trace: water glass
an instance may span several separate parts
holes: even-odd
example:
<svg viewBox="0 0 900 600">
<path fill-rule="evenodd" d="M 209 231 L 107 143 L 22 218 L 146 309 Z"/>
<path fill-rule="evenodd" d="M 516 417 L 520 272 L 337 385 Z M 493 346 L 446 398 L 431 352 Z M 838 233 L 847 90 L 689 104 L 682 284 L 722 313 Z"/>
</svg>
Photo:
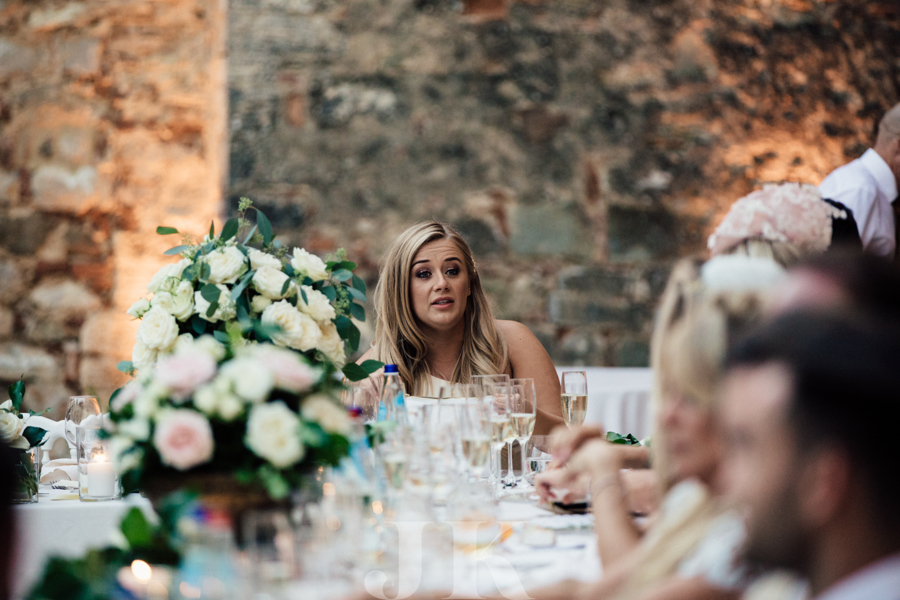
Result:
<svg viewBox="0 0 900 600">
<path fill-rule="evenodd" d="M 554 456 L 550 453 L 551 445 L 551 436 L 545 435 L 535 436 L 533 435 L 525 445 L 523 451 L 523 457 L 526 468 L 525 478 L 529 483 L 533 484 L 535 475 L 544 471 L 552 460 Z"/>
<path fill-rule="evenodd" d="M 99 403 L 96 397 L 87 395 L 83 396 L 71 396 L 68 401 L 64 423 L 65 435 L 71 449 L 76 446 L 76 427 L 83 424 L 98 427 L 102 425 L 100 421 L 101 411 Z"/>
<path fill-rule="evenodd" d="M 363 422 L 368 424 L 377 420 L 380 396 L 377 385 L 371 378 L 361 381 L 348 383 L 344 388 L 342 395 L 342 401 L 345 407 L 350 408 L 356 408 L 360 409 Z"/>
</svg>

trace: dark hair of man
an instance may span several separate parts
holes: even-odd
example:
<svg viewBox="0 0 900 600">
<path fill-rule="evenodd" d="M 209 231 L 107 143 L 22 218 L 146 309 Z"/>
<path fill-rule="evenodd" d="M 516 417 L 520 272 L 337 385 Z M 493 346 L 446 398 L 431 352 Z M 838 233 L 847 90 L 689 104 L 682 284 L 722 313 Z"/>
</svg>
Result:
<svg viewBox="0 0 900 600">
<path fill-rule="evenodd" d="M 796 265 L 794 269 L 812 271 L 823 275 L 836 283 L 843 289 L 855 306 L 867 312 L 872 312 L 888 317 L 900 318 L 900 267 L 884 258 L 861 252 L 835 251 L 806 260 Z"/>
<path fill-rule="evenodd" d="M 733 347 L 727 359 L 727 368 L 778 363 L 787 367 L 792 376 L 792 396 L 788 417 L 801 448 L 838 448 L 845 452 L 855 472 L 860 474 L 872 503 L 871 510 L 879 523 L 883 524 L 890 543 L 900 545 L 900 478 L 897 474 L 900 463 L 900 447 L 896 435 L 900 420 L 900 329 L 895 322 L 884 320 L 865 320 L 857 316 L 791 311 L 763 325 Z"/>
</svg>

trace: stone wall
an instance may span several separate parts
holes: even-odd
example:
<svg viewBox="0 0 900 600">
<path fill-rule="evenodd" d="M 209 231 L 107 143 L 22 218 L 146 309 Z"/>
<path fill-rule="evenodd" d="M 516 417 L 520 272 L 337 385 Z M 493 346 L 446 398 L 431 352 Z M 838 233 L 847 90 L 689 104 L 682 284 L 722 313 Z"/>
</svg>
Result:
<svg viewBox="0 0 900 600">
<path fill-rule="evenodd" d="M 763 182 L 789 180 L 817 183 L 829 170 L 862 153 L 882 112 L 900 99 L 900 6 L 895 0 L 530 0 L 231 0 L 229 18 L 230 205 L 246 194 L 265 207 L 286 239 L 323 253 L 344 245 L 374 283 L 380 255 L 393 236 L 414 221 L 435 217 L 453 222 L 471 241 L 500 317 L 522 320 L 536 332 L 559 364 L 645 365 L 652 312 L 674 257 L 703 250 L 705 239 L 731 202 Z"/>
<path fill-rule="evenodd" d="M 136 326 L 124 313 L 165 258 L 160 253 L 173 243 L 152 233 L 160 223 L 196 230 L 219 214 L 225 161 L 225 7 L 216 0 L 93 0 L 82 2 L 1 0 L 0 5 L 0 382 L 4 385 L 24 374 L 29 383 L 27 408 L 59 405 L 72 392 L 95 392 L 104 400 L 125 378 L 114 369 L 117 361 L 130 358 Z M 61 407 L 52 416 L 62 417 Z"/>
</svg>

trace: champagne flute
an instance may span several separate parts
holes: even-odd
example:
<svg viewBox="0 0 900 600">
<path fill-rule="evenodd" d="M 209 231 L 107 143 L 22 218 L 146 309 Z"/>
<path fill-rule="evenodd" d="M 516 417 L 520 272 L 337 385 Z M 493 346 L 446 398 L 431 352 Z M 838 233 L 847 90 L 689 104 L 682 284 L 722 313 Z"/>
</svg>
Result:
<svg viewBox="0 0 900 600">
<path fill-rule="evenodd" d="M 525 482 L 524 477 L 526 470 L 526 459 L 525 448 L 528 441 L 532 437 L 536 419 L 537 402 L 535 384 L 533 378 L 517 378 L 510 381 L 517 389 L 521 387 L 521 392 L 513 398 L 511 406 L 511 416 L 512 428 L 520 447 L 521 467 L 521 474 L 517 481 Z M 512 452 L 510 448 L 510 464 L 512 461 Z"/>
<path fill-rule="evenodd" d="M 91 424 L 91 420 L 97 422 L 92 424 L 99 427 L 103 425 L 100 418 L 102 413 L 97 398 L 94 396 L 84 395 L 86 396 L 70 396 L 65 415 L 64 426 L 65 436 L 70 445 L 72 457 L 75 458 L 76 432 L 76 427 L 83 424 Z"/>
<path fill-rule="evenodd" d="M 587 380 L 585 371 L 564 371 L 562 374 L 562 387 L 561 400 L 563 416 L 565 421 L 570 428 L 581 425 L 585 418 L 587 406 Z"/>
<path fill-rule="evenodd" d="M 482 398 L 479 394 L 481 390 L 476 386 L 471 384 L 454 383 L 454 384 L 441 386 L 439 391 L 440 421 L 445 424 L 445 430 L 449 431 L 453 442 L 453 450 L 459 464 L 463 464 L 464 460 L 461 438 L 462 427 L 460 414 L 458 408 L 467 404 L 476 403 L 480 404 Z"/>
<path fill-rule="evenodd" d="M 515 410 L 518 399 L 524 395 L 524 391 L 523 386 L 514 384 L 511 380 L 506 399 L 508 407 L 510 425 L 507 431 L 507 439 L 506 437 L 508 455 L 507 460 L 508 472 L 503 482 L 504 487 L 514 487 L 516 483 L 513 464 L 513 442 L 518 438 L 517 429 L 517 423 L 515 420 Z"/>
<path fill-rule="evenodd" d="M 456 405 L 460 427 L 462 451 L 468 470 L 475 480 L 480 478 L 489 460 L 491 448 L 491 429 L 490 414 L 483 403 L 470 403 Z"/>
<path fill-rule="evenodd" d="M 487 402 L 489 397 L 493 399 L 493 389 L 495 385 L 508 385 L 510 380 L 509 375 L 503 374 L 489 374 L 485 375 L 476 375 L 471 377 L 471 383 L 477 387 L 477 394 L 483 401 Z M 492 446 L 491 459 L 491 466 L 490 473 L 492 483 L 499 482 L 499 475 L 494 475 L 499 472 L 499 463 L 500 457 L 499 453 L 493 451 Z"/>
<path fill-rule="evenodd" d="M 513 436 L 511 431 L 509 405 L 509 397 L 513 394 L 512 386 L 507 383 L 494 385 L 491 394 L 483 399 L 483 404 L 488 412 L 491 429 L 491 444 L 493 457 L 494 481 L 498 486 L 503 483 L 501 477 L 501 452 L 503 447 Z"/>
</svg>

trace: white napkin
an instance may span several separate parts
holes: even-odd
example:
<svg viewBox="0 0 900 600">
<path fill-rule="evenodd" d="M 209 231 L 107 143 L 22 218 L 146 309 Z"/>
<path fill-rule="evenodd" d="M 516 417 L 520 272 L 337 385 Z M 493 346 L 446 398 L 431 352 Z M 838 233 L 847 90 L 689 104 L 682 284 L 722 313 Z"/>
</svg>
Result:
<svg viewBox="0 0 900 600">
<path fill-rule="evenodd" d="M 73 481 L 77 481 L 77 464 L 75 460 L 70 458 L 65 458 L 61 459 L 55 459 L 48 462 L 42 469 L 41 483 L 53 483 L 66 480 Z"/>
</svg>

